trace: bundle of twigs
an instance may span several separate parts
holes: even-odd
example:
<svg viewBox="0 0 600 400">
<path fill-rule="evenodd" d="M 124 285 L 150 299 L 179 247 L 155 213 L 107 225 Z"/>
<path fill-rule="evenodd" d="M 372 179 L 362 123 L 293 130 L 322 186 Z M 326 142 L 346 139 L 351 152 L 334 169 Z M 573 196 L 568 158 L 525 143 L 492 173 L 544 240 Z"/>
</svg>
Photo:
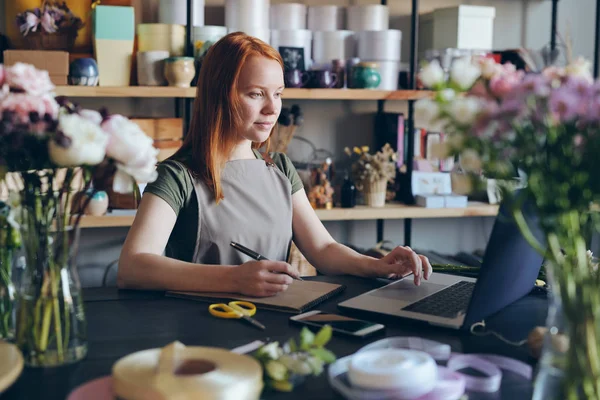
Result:
<svg viewBox="0 0 600 400">
<path fill-rule="evenodd" d="M 298 105 L 294 105 L 290 108 L 282 108 L 278 121 L 276 131 L 272 139 L 272 144 L 273 151 L 285 153 L 290 142 L 297 128 L 303 124 L 304 120 L 303 112 Z"/>
</svg>

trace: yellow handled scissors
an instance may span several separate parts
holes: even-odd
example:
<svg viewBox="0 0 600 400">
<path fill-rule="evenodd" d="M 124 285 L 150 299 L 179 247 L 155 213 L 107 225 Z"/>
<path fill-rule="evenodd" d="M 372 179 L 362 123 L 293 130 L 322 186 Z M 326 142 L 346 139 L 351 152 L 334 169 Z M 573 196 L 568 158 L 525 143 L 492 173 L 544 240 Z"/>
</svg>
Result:
<svg viewBox="0 0 600 400">
<path fill-rule="evenodd" d="M 251 317 L 256 314 L 257 309 L 255 305 L 249 302 L 241 301 L 232 301 L 227 304 L 222 303 L 212 304 L 209 307 L 210 314 L 218 318 L 231 319 L 242 319 L 259 328 L 265 331 L 266 327 Z"/>
</svg>

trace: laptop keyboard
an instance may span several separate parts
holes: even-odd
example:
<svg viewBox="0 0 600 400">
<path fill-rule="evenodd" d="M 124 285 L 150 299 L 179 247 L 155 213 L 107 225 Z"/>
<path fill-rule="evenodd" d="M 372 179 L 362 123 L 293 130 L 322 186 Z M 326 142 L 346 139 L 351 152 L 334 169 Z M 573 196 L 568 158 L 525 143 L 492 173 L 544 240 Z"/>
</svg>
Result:
<svg viewBox="0 0 600 400">
<path fill-rule="evenodd" d="M 422 299 L 403 308 L 402 310 L 426 314 L 440 317 L 453 318 L 461 311 L 466 311 L 470 299 L 476 282 L 460 281 L 455 284 Z"/>
</svg>

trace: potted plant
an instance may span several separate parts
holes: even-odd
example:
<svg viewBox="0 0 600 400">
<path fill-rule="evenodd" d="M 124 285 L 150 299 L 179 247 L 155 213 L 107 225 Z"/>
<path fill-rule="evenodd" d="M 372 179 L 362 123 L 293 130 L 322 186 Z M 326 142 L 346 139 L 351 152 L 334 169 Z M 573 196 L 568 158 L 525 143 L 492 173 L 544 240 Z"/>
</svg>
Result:
<svg viewBox="0 0 600 400">
<path fill-rule="evenodd" d="M 346 154 L 354 160 L 351 167 L 352 175 L 355 184 L 358 190 L 363 192 L 367 205 L 373 207 L 384 207 L 386 200 L 387 186 L 388 182 L 393 182 L 396 176 L 396 154 L 387 142 L 381 150 L 374 154 L 369 154 L 369 146 L 358 147 L 354 147 L 351 152 L 349 148 L 345 148 Z"/>
<path fill-rule="evenodd" d="M 44 0 L 41 7 L 27 10 L 17 15 L 16 20 L 20 31 L 23 36 L 23 43 L 26 49 L 35 50 L 55 50 L 70 51 L 73 47 L 79 31 L 84 25 L 82 20 L 78 16 L 74 15 L 64 1 L 62 2 L 50 0 Z"/>
</svg>

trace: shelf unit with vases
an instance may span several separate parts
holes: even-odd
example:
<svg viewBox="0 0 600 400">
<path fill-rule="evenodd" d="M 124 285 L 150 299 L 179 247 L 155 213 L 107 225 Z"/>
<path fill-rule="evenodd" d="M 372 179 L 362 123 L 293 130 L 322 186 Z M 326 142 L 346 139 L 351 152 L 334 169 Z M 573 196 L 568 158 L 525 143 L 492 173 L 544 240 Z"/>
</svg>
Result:
<svg viewBox="0 0 600 400">
<path fill-rule="evenodd" d="M 392 91 L 365 89 L 285 89 L 283 99 L 316 100 L 358 100 L 377 101 L 377 113 L 384 113 L 385 101 L 406 101 L 408 105 L 408 113 L 406 121 L 407 132 L 414 132 L 414 101 L 431 95 L 430 91 L 416 90 L 417 59 L 419 20 L 419 0 L 411 0 L 410 62 L 408 79 L 409 89 Z M 430 209 L 411 205 L 410 199 L 403 204 L 390 203 L 380 209 L 362 206 L 351 209 L 334 208 L 329 210 L 323 209 L 316 210 L 321 221 L 361 220 L 377 220 L 377 241 L 383 240 L 383 228 L 385 219 L 404 219 L 405 245 L 411 245 L 412 220 L 424 218 L 448 218 L 496 216 L 498 208 L 494 205 L 470 202 L 466 208 L 456 209 Z M 177 114 L 183 114 L 185 131 L 190 120 L 192 100 L 195 96 L 196 88 L 154 87 L 95 87 L 91 88 L 68 86 L 56 87 L 56 94 L 72 97 L 114 97 L 149 98 L 173 98 L 184 105 L 183 110 L 177 106 Z M 83 217 L 81 227 L 104 227 L 129 226 L 133 220 L 134 212 L 129 215 L 110 215 L 99 217 Z M 406 180 L 409 185 L 413 167 L 414 151 L 414 135 L 408 133 L 406 147 Z M 188 18 L 186 30 L 186 55 L 193 56 L 192 30 L 192 13 L 188 12 Z M 557 8 L 558 0 L 551 0 L 553 4 L 552 13 L 551 44 L 555 47 Z M 187 0 L 188 11 L 192 8 L 192 0 Z M 387 5 L 387 0 L 381 0 L 381 5 Z"/>
</svg>

